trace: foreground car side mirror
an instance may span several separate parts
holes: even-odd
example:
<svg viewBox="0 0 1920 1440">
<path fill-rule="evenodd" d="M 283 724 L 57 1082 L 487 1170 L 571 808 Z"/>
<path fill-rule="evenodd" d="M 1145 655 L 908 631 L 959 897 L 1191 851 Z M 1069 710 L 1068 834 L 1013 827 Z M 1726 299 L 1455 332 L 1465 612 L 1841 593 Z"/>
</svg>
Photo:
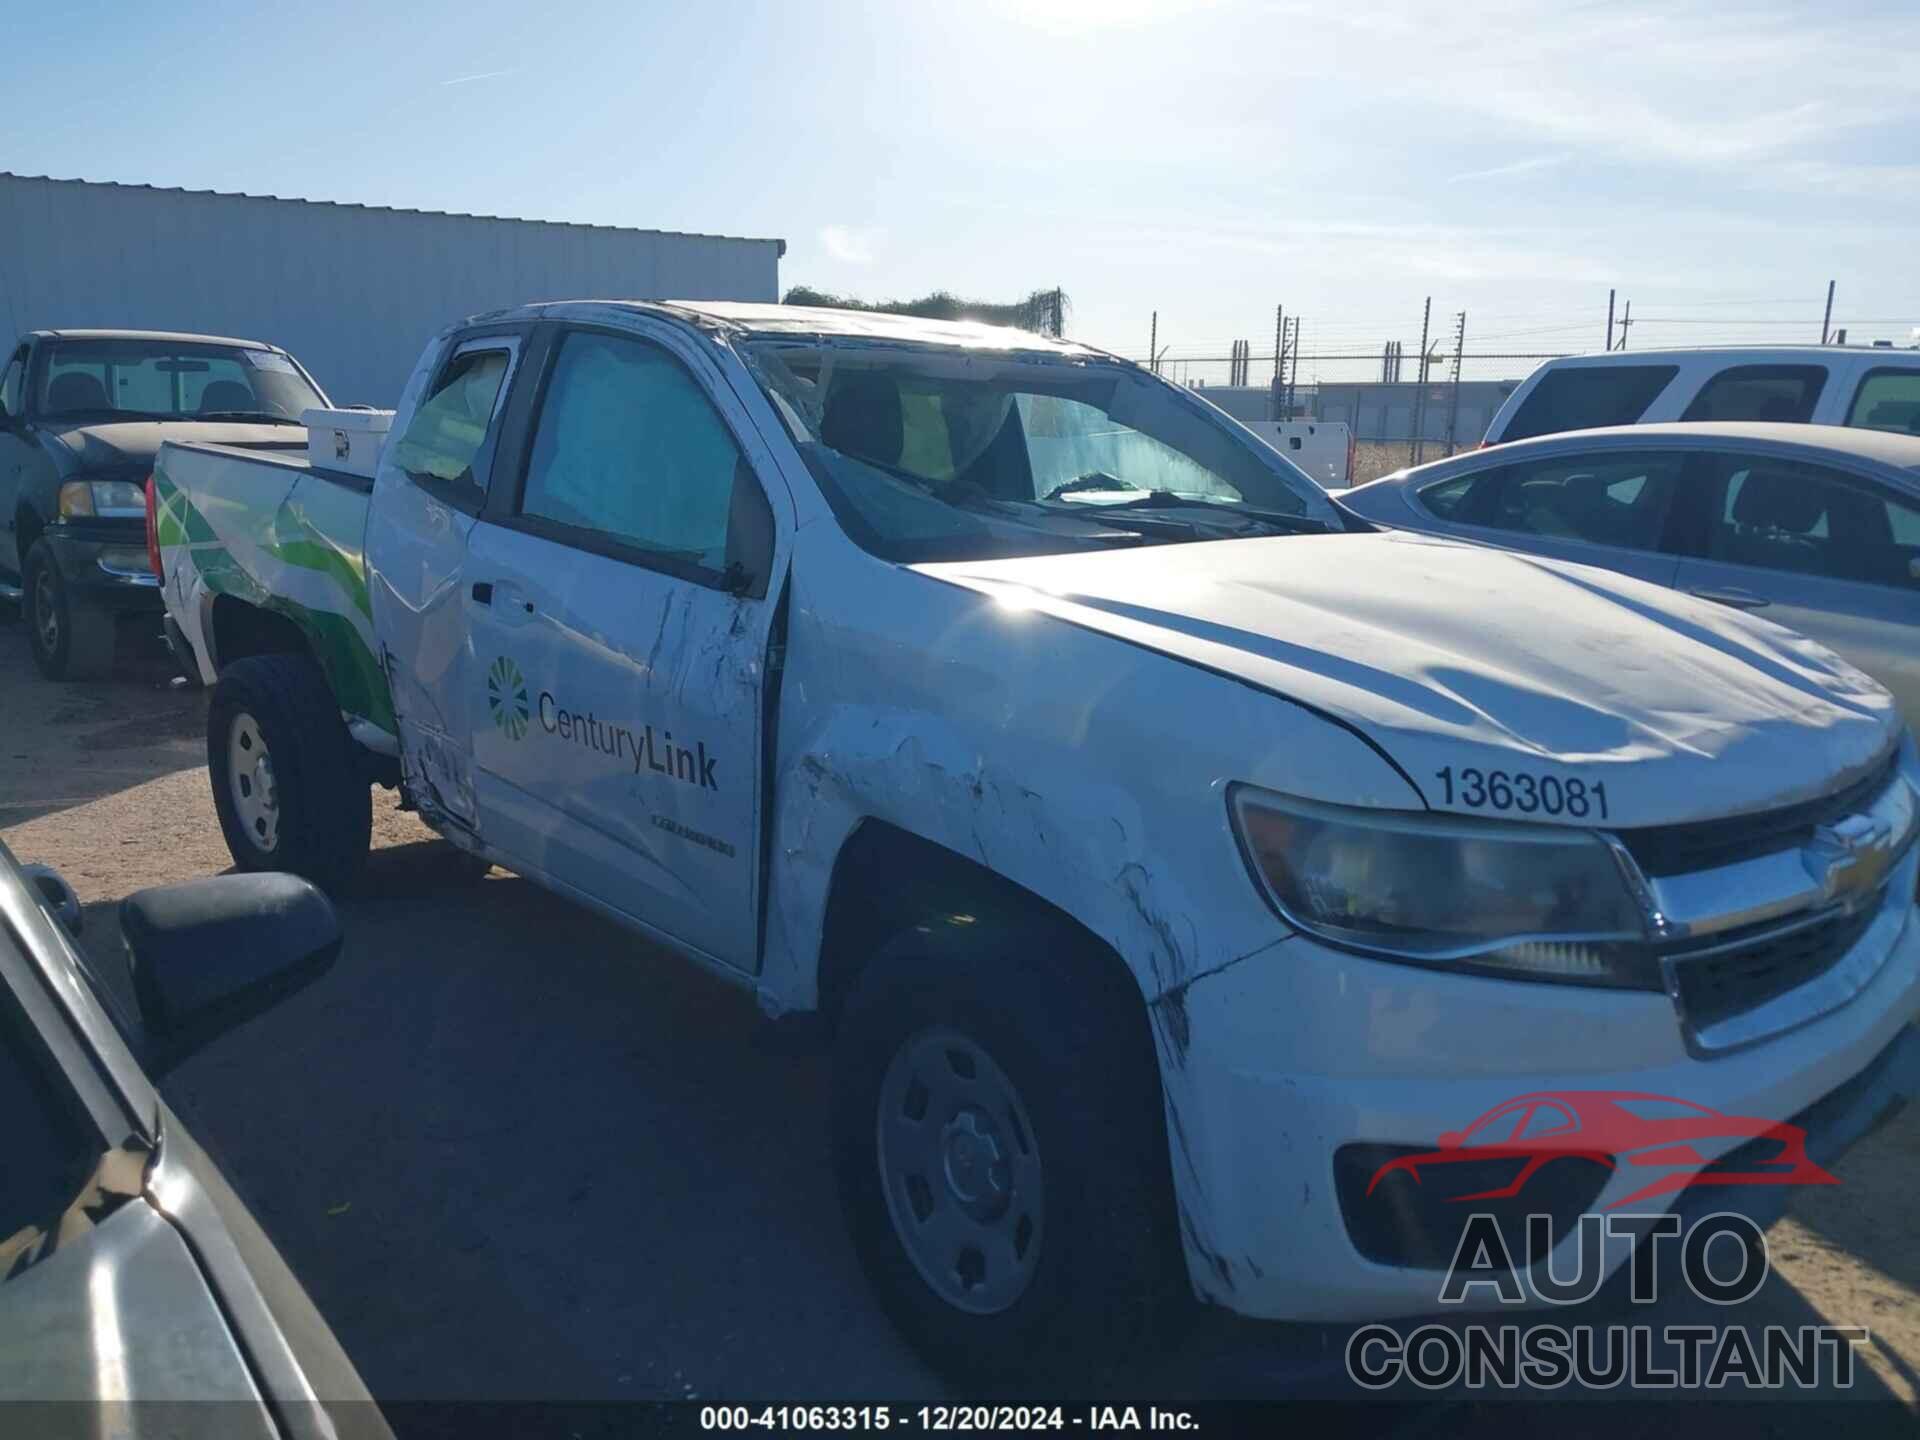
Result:
<svg viewBox="0 0 1920 1440">
<path fill-rule="evenodd" d="M 221 876 L 139 891 L 122 902 L 120 911 L 134 993 L 155 1069 L 164 1069 L 317 979 L 337 959 L 343 935 L 331 902 L 311 884 L 292 875 L 269 873 Z"/>
<path fill-rule="evenodd" d="M 22 873 L 32 885 L 40 897 L 44 906 L 65 929 L 70 936 L 77 938 L 82 931 L 84 922 L 82 908 L 76 894 L 59 873 L 51 867 L 41 864 L 25 864 L 20 867 Z"/>
</svg>

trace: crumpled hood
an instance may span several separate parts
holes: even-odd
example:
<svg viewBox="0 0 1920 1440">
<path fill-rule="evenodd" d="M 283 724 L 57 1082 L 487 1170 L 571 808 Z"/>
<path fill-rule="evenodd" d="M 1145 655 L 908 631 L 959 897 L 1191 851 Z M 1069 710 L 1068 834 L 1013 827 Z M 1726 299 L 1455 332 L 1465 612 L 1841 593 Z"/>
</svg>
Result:
<svg viewBox="0 0 1920 1440">
<path fill-rule="evenodd" d="M 249 445 L 280 443 L 292 448 L 305 447 L 306 431 L 298 426 L 228 422 L 170 421 L 144 420 L 38 426 L 47 444 L 66 473 L 75 474 L 150 464 L 162 444 L 170 441 Z"/>
<path fill-rule="evenodd" d="M 1531 775 L 1536 798 L 1545 778 L 1606 785 L 1607 819 L 1614 826 L 1666 824 L 1769 808 L 1828 793 L 1886 755 L 1901 734 L 1893 698 L 1873 680 L 1816 643 L 1755 617 L 1598 569 L 1399 532 L 1168 545 L 1119 551 L 915 567 L 925 574 L 1003 597 L 1279 694 L 1346 722 L 1392 758 L 1434 809 L 1591 825 L 1600 817 L 1497 809 L 1484 797 L 1492 773 Z"/>
</svg>

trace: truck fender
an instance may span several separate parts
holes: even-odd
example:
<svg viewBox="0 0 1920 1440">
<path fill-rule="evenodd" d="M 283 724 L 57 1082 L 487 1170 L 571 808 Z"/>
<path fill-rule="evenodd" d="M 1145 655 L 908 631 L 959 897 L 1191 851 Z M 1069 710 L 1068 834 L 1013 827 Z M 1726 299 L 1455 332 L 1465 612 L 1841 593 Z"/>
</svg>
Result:
<svg viewBox="0 0 1920 1440">
<path fill-rule="evenodd" d="M 770 874 L 776 878 L 760 997 L 768 1011 L 811 1010 L 819 1004 L 819 972 L 826 914 L 840 852 L 862 822 L 879 821 L 953 852 L 1029 892 L 1077 922 L 1124 958 L 1148 1002 L 1235 956 L 1212 954 L 1197 904 L 1178 878 L 1154 862 L 1138 800 L 1122 785 L 1095 775 L 1055 772 L 1044 795 L 942 720 L 924 713 L 849 705 L 783 747 L 776 778 Z"/>
</svg>

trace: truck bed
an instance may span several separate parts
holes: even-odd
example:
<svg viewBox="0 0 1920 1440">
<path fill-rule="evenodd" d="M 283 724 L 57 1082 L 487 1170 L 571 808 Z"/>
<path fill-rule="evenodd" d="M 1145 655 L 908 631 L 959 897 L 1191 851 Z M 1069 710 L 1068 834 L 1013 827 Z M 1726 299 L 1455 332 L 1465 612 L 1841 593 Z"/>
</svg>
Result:
<svg viewBox="0 0 1920 1440">
<path fill-rule="evenodd" d="M 214 679 L 213 612 L 222 596 L 287 618 L 301 631 L 350 719 L 365 720 L 391 735 L 394 723 L 387 682 L 376 660 L 363 551 L 371 480 L 313 466 L 303 452 L 206 443 L 169 443 L 160 450 L 155 469 L 155 524 L 161 549 L 166 607 L 200 656 L 203 681 Z"/>
</svg>

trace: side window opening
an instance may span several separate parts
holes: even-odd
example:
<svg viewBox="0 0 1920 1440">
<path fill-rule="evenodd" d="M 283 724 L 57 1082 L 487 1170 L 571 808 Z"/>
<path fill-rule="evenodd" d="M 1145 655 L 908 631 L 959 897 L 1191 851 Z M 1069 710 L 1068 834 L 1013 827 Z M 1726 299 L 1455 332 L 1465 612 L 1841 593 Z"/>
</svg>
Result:
<svg viewBox="0 0 1920 1440">
<path fill-rule="evenodd" d="M 445 364 L 430 393 L 416 409 L 404 434 L 394 444 L 394 461 L 409 477 L 472 487 L 477 499 L 486 489 L 485 478 L 475 474 L 473 467 L 483 445 L 512 359 L 510 349 L 475 349 L 460 352 Z"/>
<path fill-rule="evenodd" d="M 1569 365 L 1546 371 L 1528 394 L 1500 438 L 1509 441 L 1572 430 L 1636 423 L 1678 373 L 1677 365 L 1626 366 L 1628 365 Z"/>
<path fill-rule="evenodd" d="M 1432 513 L 1440 518 L 1460 523 L 1474 523 L 1478 511 L 1483 508 L 1478 502 L 1483 498 L 1486 487 L 1497 484 L 1497 472 L 1483 472 L 1478 474 L 1455 477 L 1426 487 L 1418 492 L 1421 503 Z"/>
<path fill-rule="evenodd" d="M 1682 465 L 1678 453 L 1605 453 L 1565 457 L 1505 467 L 1491 510 L 1480 522 L 1494 528 L 1625 549 L 1657 550 Z"/>
<path fill-rule="evenodd" d="M 1807 463 L 1726 455 L 1716 462 L 1707 559 L 1773 571 L 1920 591 L 1920 508 L 1885 494 L 1862 480 Z"/>
<path fill-rule="evenodd" d="M 1700 390 L 1681 417 L 1683 421 L 1749 421 L 1791 423 L 1809 423 L 1828 374 L 1824 366 L 1763 365 L 1734 367 L 1719 372 Z"/>
<path fill-rule="evenodd" d="M 763 491 L 725 421 L 690 373 L 666 351 L 642 339 L 578 330 L 565 336 L 554 363 L 530 452 L 521 514 L 585 532 L 690 570 L 706 582 L 761 594 L 772 534 L 771 513 Z M 937 459 L 936 432 L 921 441 Z"/>
<path fill-rule="evenodd" d="M 1849 426 L 1920 435 L 1920 369 L 1880 369 L 1868 372 L 1857 388 L 1845 423 Z"/>
</svg>

